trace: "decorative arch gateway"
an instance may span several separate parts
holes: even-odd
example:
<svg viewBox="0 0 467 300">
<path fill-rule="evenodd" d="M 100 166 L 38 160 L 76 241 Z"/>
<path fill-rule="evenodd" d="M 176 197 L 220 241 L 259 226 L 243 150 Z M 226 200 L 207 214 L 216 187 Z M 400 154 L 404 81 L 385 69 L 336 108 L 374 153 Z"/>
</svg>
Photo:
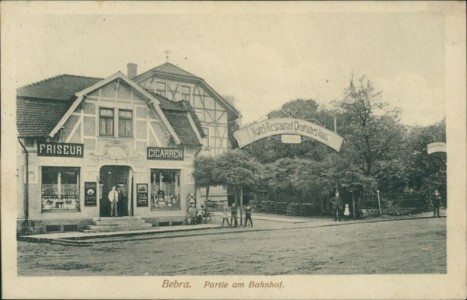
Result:
<svg viewBox="0 0 467 300">
<path fill-rule="evenodd" d="M 330 130 L 311 122 L 300 119 L 292 118 L 275 118 L 253 123 L 242 128 L 233 133 L 236 139 L 240 148 L 259 140 L 276 135 L 281 135 L 281 139 L 283 143 L 301 143 L 301 136 L 308 137 L 324 144 L 339 152 L 343 141 L 343 138 L 334 132 Z"/>
</svg>

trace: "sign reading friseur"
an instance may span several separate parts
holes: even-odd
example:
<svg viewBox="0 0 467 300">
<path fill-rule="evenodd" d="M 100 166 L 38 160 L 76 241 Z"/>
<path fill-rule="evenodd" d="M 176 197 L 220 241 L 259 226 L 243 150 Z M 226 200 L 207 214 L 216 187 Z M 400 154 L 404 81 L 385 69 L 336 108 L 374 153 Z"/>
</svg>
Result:
<svg viewBox="0 0 467 300">
<path fill-rule="evenodd" d="M 37 142 L 37 156 L 45 156 L 68 157 L 83 157 L 84 153 L 84 145 L 75 143 L 59 143 L 41 142 Z"/>
<path fill-rule="evenodd" d="M 178 148 L 158 147 L 147 147 L 147 159 L 152 160 L 183 160 L 184 158 L 184 149 L 182 148 Z"/>
<path fill-rule="evenodd" d="M 311 138 L 327 145 L 337 151 L 339 151 L 343 142 L 343 138 L 332 131 L 313 123 L 304 120 L 291 118 L 276 118 L 254 123 L 242 128 L 234 133 L 236 139 L 240 148 L 241 148 L 251 143 L 273 135 L 299 135 Z"/>
</svg>

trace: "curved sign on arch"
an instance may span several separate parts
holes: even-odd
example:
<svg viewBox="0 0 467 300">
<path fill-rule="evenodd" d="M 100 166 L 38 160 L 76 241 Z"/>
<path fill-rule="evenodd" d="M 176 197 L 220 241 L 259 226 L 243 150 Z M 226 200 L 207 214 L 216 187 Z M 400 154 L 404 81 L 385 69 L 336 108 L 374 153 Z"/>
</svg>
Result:
<svg viewBox="0 0 467 300">
<path fill-rule="evenodd" d="M 332 148 L 337 151 L 339 151 L 343 142 L 343 138 L 332 131 L 313 123 L 304 120 L 292 118 L 278 118 L 274 119 L 270 119 L 248 125 L 238 130 L 234 134 L 240 149 L 249 144 L 267 137 L 277 135 L 296 135 L 308 137 L 320 142 Z"/>
</svg>

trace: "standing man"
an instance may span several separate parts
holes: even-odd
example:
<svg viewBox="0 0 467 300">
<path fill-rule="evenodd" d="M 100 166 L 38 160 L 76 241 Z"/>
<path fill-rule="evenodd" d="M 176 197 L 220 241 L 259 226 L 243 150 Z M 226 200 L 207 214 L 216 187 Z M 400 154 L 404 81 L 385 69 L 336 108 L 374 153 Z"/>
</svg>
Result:
<svg viewBox="0 0 467 300">
<path fill-rule="evenodd" d="M 230 222 L 233 227 L 237 227 L 238 226 L 237 219 L 237 206 L 236 208 L 235 203 L 233 203 L 231 207 L 231 222 Z"/>
<path fill-rule="evenodd" d="M 193 203 L 190 203 L 190 207 L 188 211 L 188 215 L 190 220 L 190 225 L 195 225 L 197 222 L 196 218 L 197 216 L 197 210 L 195 206 L 195 205 L 194 201 Z"/>
<path fill-rule="evenodd" d="M 440 212 L 441 196 L 438 190 L 436 188 L 434 192 L 433 205 L 433 217 L 440 217 Z"/>
<path fill-rule="evenodd" d="M 127 214 L 127 204 L 124 198 L 123 191 L 122 191 L 120 186 L 117 187 L 118 199 L 118 215 L 121 216 L 126 216 Z"/>
<path fill-rule="evenodd" d="M 335 197 L 331 200 L 334 216 L 335 217 L 334 221 L 338 221 L 336 220 L 342 221 L 342 201 L 338 190 L 336 190 Z"/>
<path fill-rule="evenodd" d="M 248 203 L 247 207 L 245 209 L 246 214 L 245 215 L 245 222 L 244 227 L 248 226 L 247 225 L 248 219 L 250 222 L 252 228 L 253 226 L 253 224 L 251 216 L 252 210 L 250 203 Z"/>
<path fill-rule="evenodd" d="M 118 201 L 118 192 L 116 191 L 116 187 L 117 186 L 113 185 L 111 190 L 108 195 L 108 198 L 111 204 L 111 211 L 110 215 L 113 216 L 118 216 L 118 209 L 117 205 Z"/>
</svg>

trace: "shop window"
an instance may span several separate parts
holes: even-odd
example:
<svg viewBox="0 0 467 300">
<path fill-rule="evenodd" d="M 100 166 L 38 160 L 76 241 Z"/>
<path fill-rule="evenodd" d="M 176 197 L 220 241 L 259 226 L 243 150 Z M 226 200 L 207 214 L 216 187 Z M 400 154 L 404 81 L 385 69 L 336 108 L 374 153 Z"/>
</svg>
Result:
<svg viewBox="0 0 467 300">
<path fill-rule="evenodd" d="M 156 82 L 156 94 L 158 94 L 162 96 L 166 97 L 166 84 L 163 82 Z"/>
<path fill-rule="evenodd" d="M 101 108 L 100 111 L 99 134 L 102 136 L 114 136 L 114 111 L 113 109 Z"/>
<path fill-rule="evenodd" d="M 42 211 L 65 210 L 79 210 L 79 190 L 80 172 L 79 168 L 55 167 L 42 167 L 42 178 L 41 193 Z"/>
<path fill-rule="evenodd" d="M 133 116 L 132 111 L 128 110 L 119 110 L 119 125 L 118 123 L 119 128 L 118 129 L 120 138 L 121 137 L 132 137 L 133 127 Z"/>
<path fill-rule="evenodd" d="M 190 87 L 186 86 L 182 86 L 181 89 L 181 100 L 183 100 L 190 101 L 190 97 L 191 91 Z"/>
<path fill-rule="evenodd" d="M 151 209 L 156 210 L 180 210 L 180 170 L 173 170 L 151 169 Z"/>
</svg>

